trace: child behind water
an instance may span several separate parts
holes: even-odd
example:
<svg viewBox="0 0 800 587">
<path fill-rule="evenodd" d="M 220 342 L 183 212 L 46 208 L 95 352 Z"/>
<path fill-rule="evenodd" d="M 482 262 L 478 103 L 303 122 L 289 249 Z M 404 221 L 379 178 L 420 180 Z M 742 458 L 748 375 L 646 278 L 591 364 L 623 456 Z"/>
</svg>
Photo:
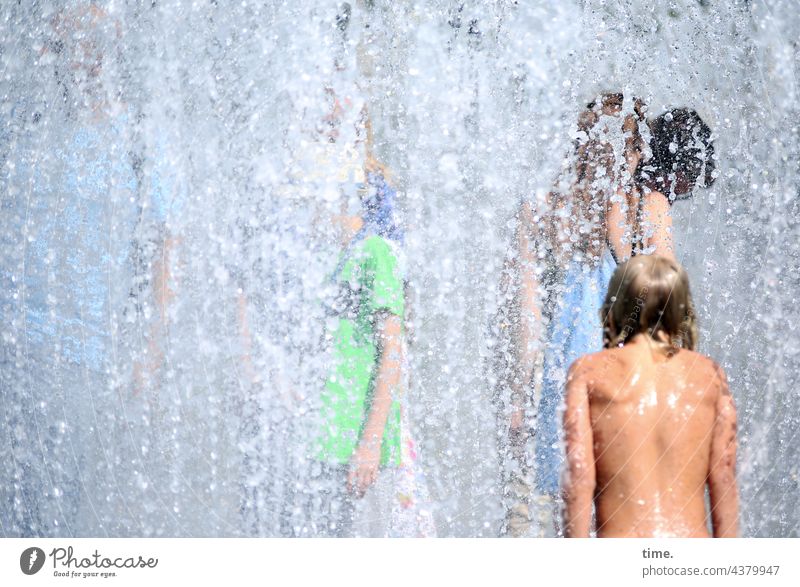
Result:
<svg viewBox="0 0 800 587">
<path fill-rule="evenodd" d="M 580 357 L 569 370 L 564 421 L 568 459 L 564 482 L 566 536 L 589 537 L 593 504 L 596 511 L 596 532 L 598 537 L 709 537 L 704 490 L 708 487 L 714 537 L 734 537 L 738 531 L 738 494 L 735 473 L 736 449 L 736 412 L 723 370 L 710 359 L 695 352 L 696 328 L 687 274 L 676 261 L 656 256 L 640 256 L 623 263 L 612 276 L 601 316 L 605 324 L 604 351 Z"/>
</svg>

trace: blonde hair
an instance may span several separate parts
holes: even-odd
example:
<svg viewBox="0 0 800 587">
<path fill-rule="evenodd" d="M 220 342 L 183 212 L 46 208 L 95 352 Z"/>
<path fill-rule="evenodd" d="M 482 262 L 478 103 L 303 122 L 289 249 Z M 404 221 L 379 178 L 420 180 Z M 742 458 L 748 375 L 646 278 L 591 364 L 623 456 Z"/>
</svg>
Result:
<svg viewBox="0 0 800 587">
<path fill-rule="evenodd" d="M 645 333 L 662 345 L 668 354 L 672 354 L 680 348 L 695 350 L 698 338 L 695 313 L 689 286 L 688 275 L 681 265 L 669 258 L 652 255 L 634 257 L 618 267 L 610 280 L 608 292 L 599 317 L 604 323 L 604 348 L 622 346 L 637 333 Z"/>
</svg>

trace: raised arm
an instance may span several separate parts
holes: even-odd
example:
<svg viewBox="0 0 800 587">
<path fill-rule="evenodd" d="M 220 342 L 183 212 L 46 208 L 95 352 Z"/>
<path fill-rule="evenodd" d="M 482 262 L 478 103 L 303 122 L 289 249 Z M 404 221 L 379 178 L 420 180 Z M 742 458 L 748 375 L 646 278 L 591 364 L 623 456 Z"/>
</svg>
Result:
<svg viewBox="0 0 800 587">
<path fill-rule="evenodd" d="M 401 317 L 384 312 L 385 317 L 377 328 L 380 358 L 374 389 L 374 393 L 359 444 L 354 455 L 347 483 L 349 489 L 359 497 L 363 496 L 368 488 L 376 480 L 380 461 L 381 445 L 388 416 L 394 396 L 401 380 L 402 351 L 401 332 Z"/>
<path fill-rule="evenodd" d="M 594 451 L 585 363 L 585 359 L 578 359 L 571 367 L 568 375 L 566 391 L 566 409 L 564 415 L 564 425 L 567 465 L 564 476 L 563 485 L 565 508 L 565 537 L 589 537 L 593 499 L 596 483 Z"/>
<path fill-rule="evenodd" d="M 716 367 L 719 380 L 719 394 L 716 404 L 716 415 L 711 446 L 708 480 L 713 531 L 714 537 L 737 537 L 739 509 L 736 475 L 737 429 L 737 414 L 723 369 Z"/>
<path fill-rule="evenodd" d="M 655 247 L 651 254 L 667 257 L 674 260 L 675 256 L 672 230 L 673 226 L 669 201 L 665 195 L 657 191 L 652 191 L 644 195 L 642 220 L 645 234 L 645 240 L 643 244 L 645 248 Z"/>
</svg>

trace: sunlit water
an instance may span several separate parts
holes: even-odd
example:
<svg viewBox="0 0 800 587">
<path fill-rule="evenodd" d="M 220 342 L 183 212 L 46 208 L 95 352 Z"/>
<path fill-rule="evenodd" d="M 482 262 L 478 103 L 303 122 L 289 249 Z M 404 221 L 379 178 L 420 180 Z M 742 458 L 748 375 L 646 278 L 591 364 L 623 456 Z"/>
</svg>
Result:
<svg viewBox="0 0 800 587">
<path fill-rule="evenodd" d="M 336 254 L 325 219 L 332 213 L 318 147 L 320 123 L 330 110 L 326 87 L 369 107 L 378 155 L 394 172 L 404 215 L 407 298 L 411 319 L 407 366 L 409 414 L 439 536 L 498 536 L 504 518 L 501 463 L 508 446 L 494 414 L 493 327 L 499 278 L 518 202 L 551 189 L 579 109 L 600 91 L 617 90 L 643 98 L 654 115 L 674 106 L 694 107 L 714 130 L 720 175 L 715 186 L 673 206 L 677 255 L 689 272 L 701 325 L 701 349 L 725 367 L 739 408 L 741 523 L 744 536 L 797 536 L 800 397 L 797 390 L 800 250 L 797 5 L 788 1 L 725 3 L 677 1 L 671 3 L 553 2 L 549 5 L 507 2 L 353 2 L 346 27 L 338 2 L 112 2 L 86 17 L 86 4 L 5 4 L 0 8 L 2 209 L 0 220 L 2 297 L 0 529 L 4 535 L 244 536 L 313 534 L 315 473 L 308 449 L 325 368 L 323 291 Z M 175 281 L 165 330 L 151 334 L 158 308 L 153 299 L 154 260 L 165 256 Z M 136 390 L 134 365 L 148 362 L 154 337 L 165 353 L 164 367 Z M 244 306 L 251 334 L 252 371 L 243 363 L 239 319 Z"/>
</svg>

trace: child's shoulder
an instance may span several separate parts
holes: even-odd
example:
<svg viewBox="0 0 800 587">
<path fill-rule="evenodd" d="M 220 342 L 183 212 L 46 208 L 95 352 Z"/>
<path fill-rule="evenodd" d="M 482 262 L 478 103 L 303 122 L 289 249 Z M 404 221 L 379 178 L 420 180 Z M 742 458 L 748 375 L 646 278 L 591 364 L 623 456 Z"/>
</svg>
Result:
<svg viewBox="0 0 800 587">
<path fill-rule="evenodd" d="M 685 353 L 689 363 L 694 367 L 695 366 L 702 372 L 704 376 L 710 379 L 715 380 L 718 385 L 725 390 L 728 390 L 727 377 L 724 370 L 721 365 L 711 358 L 695 351 L 681 350 L 680 353 Z"/>
<path fill-rule="evenodd" d="M 711 397 L 730 396 L 730 391 L 726 375 L 724 369 L 712 358 L 697 352 L 683 349 L 681 349 L 676 356 L 681 358 L 682 362 L 680 366 L 687 375 L 688 379 L 707 391 Z"/>
<path fill-rule="evenodd" d="M 570 375 L 573 377 L 588 373 L 600 368 L 604 365 L 608 366 L 608 359 L 615 360 L 614 349 L 605 349 L 598 352 L 587 354 L 580 357 L 573 362 L 570 367 Z"/>
<path fill-rule="evenodd" d="M 385 237 L 376 234 L 372 234 L 365 237 L 361 242 L 359 247 L 361 255 L 374 258 L 378 258 L 393 254 L 391 245 Z"/>
<path fill-rule="evenodd" d="M 605 348 L 599 351 L 585 355 L 582 359 L 585 359 L 587 365 L 596 365 L 600 363 L 607 363 L 609 360 L 614 361 L 620 360 L 623 354 L 623 349 L 618 347 L 614 347 L 610 348 Z"/>
<path fill-rule="evenodd" d="M 372 233 L 374 234 L 369 234 L 363 238 L 362 243 L 363 248 L 375 249 L 379 249 L 388 248 L 389 246 L 388 240 L 384 237 L 380 235 Z"/>
<path fill-rule="evenodd" d="M 703 370 L 724 375 L 722 368 L 710 357 L 696 351 L 685 349 L 680 349 L 674 356 L 678 358 L 689 365 L 692 369 Z"/>
</svg>

